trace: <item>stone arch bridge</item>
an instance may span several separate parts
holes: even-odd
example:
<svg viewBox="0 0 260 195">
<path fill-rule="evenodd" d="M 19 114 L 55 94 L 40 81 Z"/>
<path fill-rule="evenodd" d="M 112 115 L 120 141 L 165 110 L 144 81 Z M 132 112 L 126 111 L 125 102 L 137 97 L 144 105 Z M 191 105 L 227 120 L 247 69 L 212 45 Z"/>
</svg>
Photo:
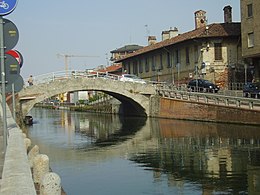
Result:
<svg viewBox="0 0 260 195">
<path fill-rule="evenodd" d="M 152 84 L 143 84 L 135 82 L 124 82 L 119 80 L 119 76 L 105 73 L 91 72 L 91 73 L 75 71 L 70 72 L 62 72 L 52 73 L 35 77 L 34 80 L 34 85 L 25 87 L 18 93 L 19 103 L 19 108 L 23 117 L 32 109 L 35 104 L 53 96 L 67 92 L 80 91 L 100 91 L 110 95 L 116 98 L 122 103 L 123 113 L 127 115 L 150 116 L 151 114 L 151 96 L 156 95 L 156 87 Z"/>
</svg>

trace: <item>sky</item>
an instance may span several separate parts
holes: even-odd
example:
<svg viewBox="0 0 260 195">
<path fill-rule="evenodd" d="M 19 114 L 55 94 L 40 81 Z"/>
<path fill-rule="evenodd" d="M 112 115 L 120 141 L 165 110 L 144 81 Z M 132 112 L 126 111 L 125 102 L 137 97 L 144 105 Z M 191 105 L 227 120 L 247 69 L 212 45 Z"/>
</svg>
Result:
<svg viewBox="0 0 260 195">
<path fill-rule="evenodd" d="M 17 44 L 13 49 L 17 50 L 23 55 L 24 63 L 21 69 L 21 74 L 25 80 L 30 75 L 36 76 L 52 72 L 65 71 L 65 59 L 63 55 L 77 55 L 85 57 L 74 57 L 68 58 L 68 70 L 80 70 L 91 69 L 101 65 L 111 65 L 109 59 L 111 56 L 111 51 L 129 44 L 135 44 L 143 46 L 147 46 L 147 36 L 152 35 L 157 37 L 157 41 L 161 41 L 161 32 L 176 26 L 181 34 L 195 29 L 194 11 L 203 10 L 207 12 L 207 16 L 208 24 L 215 23 L 221 23 L 224 21 L 223 8 L 229 4 L 232 8 L 232 16 L 234 22 L 240 22 L 240 0 L 234 0 L 133 0 L 129 1 L 123 0 L 79 0 L 75 1 L 67 0 L 46 0 L 42 1 L 32 0 L 19 0 L 16 9 L 11 13 L 3 17 L 10 20 L 17 26 L 19 33 L 19 40 Z"/>
</svg>

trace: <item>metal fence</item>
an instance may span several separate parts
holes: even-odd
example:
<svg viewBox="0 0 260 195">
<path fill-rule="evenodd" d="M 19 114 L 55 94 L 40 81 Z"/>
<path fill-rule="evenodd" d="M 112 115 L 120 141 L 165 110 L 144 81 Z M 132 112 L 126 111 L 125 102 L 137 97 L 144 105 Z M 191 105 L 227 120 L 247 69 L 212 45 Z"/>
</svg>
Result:
<svg viewBox="0 0 260 195">
<path fill-rule="evenodd" d="M 57 80 L 63 80 L 67 79 L 85 77 L 90 78 L 94 78 L 98 77 L 99 78 L 103 78 L 115 80 L 119 80 L 120 76 L 118 75 L 108 73 L 104 72 L 90 71 L 74 70 L 72 71 L 62 71 L 49 73 L 36 76 L 33 79 L 33 84 L 35 85 L 43 83 L 48 83 Z"/>
<path fill-rule="evenodd" d="M 243 90 L 243 88 L 245 84 L 246 83 L 229 83 L 228 85 L 228 89 L 231 90 Z"/>
<path fill-rule="evenodd" d="M 157 93 L 161 96 L 168 98 L 180 99 L 183 100 L 199 102 L 210 104 L 221 105 L 234 107 L 243 108 L 247 109 L 260 110 L 260 99 L 250 98 L 246 98 L 236 95 L 228 95 L 213 93 L 204 93 L 190 92 L 186 90 L 171 89 L 161 88 L 157 88 Z"/>
</svg>

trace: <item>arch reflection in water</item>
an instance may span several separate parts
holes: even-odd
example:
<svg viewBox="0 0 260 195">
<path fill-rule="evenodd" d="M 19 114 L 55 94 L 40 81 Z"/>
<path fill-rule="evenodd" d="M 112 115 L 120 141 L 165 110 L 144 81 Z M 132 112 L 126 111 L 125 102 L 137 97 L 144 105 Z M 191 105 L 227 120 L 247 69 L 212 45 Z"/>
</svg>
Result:
<svg viewBox="0 0 260 195">
<path fill-rule="evenodd" d="M 148 194 L 159 189 L 167 194 L 172 193 L 178 194 L 181 190 L 182 194 L 222 194 L 251 194 L 260 192 L 260 129 L 256 126 L 249 126 L 182 121 L 178 120 L 134 118 L 120 118 L 114 115 L 102 115 L 52 110 L 33 109 L 32 114 L 37 123 L 28 129 L 28 133 L 34 144 L 38 144 L 43 152 L 50 156 L 52 168 L 63 177 L 63 188 L 72 194 L 84 194 L 86 189 L 81 189 L 76 185 L 87 186 L 98 182 L 102 185 L 101 179 L 108 173 L 112 179 L 109 184 L 114 193 L 121 189 L 121 193 L 137 194 L 149 188 Z M 100 164 L 105 167 L 112 161 L 117 172 L 114 176 L 107 170 L 102 169 L 103 173 L 89 173 L 89 168 L 100 169 Z M 122 180 L 127 181 L 140 187 L 135 189 L 122 185 L 121 187 L 116 184 Z M 136 170 L 142 177 L 133 179 L 129 175 Z M 127 165 L 124 170 L 120 170 L 117 163 L 124 161 Z M 118 178 L 118 171 L 125 173 L 129 171 L 128 179 L 123 176 Z M 91 187 L 87 187 L 91 194 L 103 194 L 99 191 L 91 191 Z M 151 172 L 153 183 L 147 178 Z M 139 185 L 138 178 L 146 181 Z M 82 178 L 75 182 L 75 178 Z M 75 167 L 80 170 L 76 172 Z M 163 188 L 159 187 L 163 184 Z"/>
</svg>

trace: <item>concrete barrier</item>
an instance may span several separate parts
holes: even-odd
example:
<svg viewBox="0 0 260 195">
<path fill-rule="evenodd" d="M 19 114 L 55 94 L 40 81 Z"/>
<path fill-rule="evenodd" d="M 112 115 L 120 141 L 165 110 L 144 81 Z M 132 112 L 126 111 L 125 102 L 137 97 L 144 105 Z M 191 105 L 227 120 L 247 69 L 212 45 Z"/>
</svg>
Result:
<svg viewBox="0 0 260 195">
<path fill-rule="evenodd" d="M 6 148 L 2 177 L 0 193 L 2 195 L 18 194 L 36 195 L 36 192 L 33 180 L 31 171 L 28 160 L 24 136 L 21 129 L 18 128 L 16 123 L 14 120 L 8 107 L 7 108 L 7 127 L 9 134 L 7 142 L 8 144 Z"/>
</svg>

